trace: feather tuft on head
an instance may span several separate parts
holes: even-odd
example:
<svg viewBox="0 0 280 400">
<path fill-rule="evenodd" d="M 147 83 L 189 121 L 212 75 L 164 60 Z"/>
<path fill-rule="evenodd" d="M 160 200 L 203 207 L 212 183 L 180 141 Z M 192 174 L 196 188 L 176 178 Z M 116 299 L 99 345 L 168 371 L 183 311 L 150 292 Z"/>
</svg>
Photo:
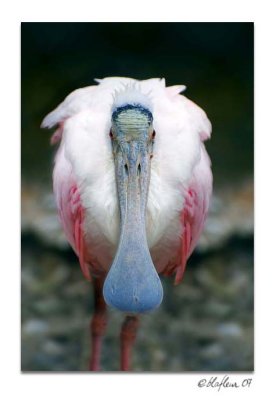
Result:
<svg viewBox="0 0 280 400">
<path fill-rule="evenodd" d="M 141 90 L 140 84 L 138 82 L 134 82 L 129 84 L 123 84 L 123 88 L 120 90 L 116 90 L 113 94 L 113 98 L 112 113 L 118 108 L 128 105 L 139 105 L 147 109 L 152 112 L 153 107 L 151 98 L 150 98 L 149 94 L 144 94 Z"/>
</svg>

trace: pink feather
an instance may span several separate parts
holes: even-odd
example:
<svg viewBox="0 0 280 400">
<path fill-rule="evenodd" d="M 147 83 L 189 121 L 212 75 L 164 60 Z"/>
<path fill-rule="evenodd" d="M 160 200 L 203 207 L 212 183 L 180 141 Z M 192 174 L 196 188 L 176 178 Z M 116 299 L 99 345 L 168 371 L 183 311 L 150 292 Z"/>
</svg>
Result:
<svg viewBox="0 0 280 400">
<path fill-rule="evenodd" d="M 212 191 L 212 174 L 210 168 L 210 160 L 203 144 L 202 147 L 202 155 L 200 163 L 195 169 L 192 181 L 191 182 L 189 188 L 186 193 L 185 204 L 182 213 L 182 224 L 183 230 L 181 242 L 181 262 L 176 269 L 175 284 L 180 283 L 183 277 L 187 261 L 194 249 L 202 232 L 207 215 Z"/>
<path fill-rule="evenodd" d="M 59 150 L 56 157 L 56 162 L 53 175 L 54 189 L 60 221 L 66 236 L 73 249 L 78 256 L 81 268 L 84 275 L 87 280 L 91 280 L 90 267 L 88 259 L 87 261 L 87 256 L 84 231 L 83 227 L 84 221 L 84 209 L 81 200 L 79 190 L 77 186 L 69 163 L 64 156 L 63 152 Z"/>
<path fill-rule="evenodd" d="M 210 167 L 211 163 L 203 143 L 201 149 L 201 158 L 200 162 L 194 171 L 193 177 L 186 192 L 185 203 L 181 215 L 182 230 L 181 239 L 181 244 L 178 255 L 177 262 L 174 264 L 169 263 L 163 273 L 165 275 L 170 275 L 175 273 L 175 285 L 179 284 L 183 278 L 187 262 L 193 251 L 197 243 L 202 232 L 207 215 L 212 191 L 212 175 Z"/>
</svg>

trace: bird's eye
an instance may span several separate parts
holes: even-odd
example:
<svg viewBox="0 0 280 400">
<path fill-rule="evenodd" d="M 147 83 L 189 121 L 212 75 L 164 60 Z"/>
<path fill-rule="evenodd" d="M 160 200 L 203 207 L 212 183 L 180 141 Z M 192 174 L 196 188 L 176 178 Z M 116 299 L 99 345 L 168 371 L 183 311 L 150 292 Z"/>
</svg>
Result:
<svg viewBox="0 0 280 400">
<path fill-rule="evenodd" d="M 109 135 L 112 140 L 113 138 L 113 134 L 111 129 Z"/>
<path fill-rule="evenodd" d="M 154 139 L 156 135 L 156 133 L 154 129 L 152 133 L 152 138 Z"/>
</svg>

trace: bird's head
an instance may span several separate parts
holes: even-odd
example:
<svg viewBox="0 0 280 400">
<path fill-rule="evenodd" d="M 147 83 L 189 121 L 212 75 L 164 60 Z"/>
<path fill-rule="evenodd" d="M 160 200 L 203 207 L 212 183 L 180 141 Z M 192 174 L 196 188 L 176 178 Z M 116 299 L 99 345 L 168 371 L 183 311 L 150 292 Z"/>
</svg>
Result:
<svg viewBox="0 0 280 400">
<path fill-rule="evenodd" d="M 110 134 L 115 164 L 115 173 L 120 213 L 121 229 L 118 248 L 112 265 L 106 278 L 103 291 L 106 302 L 122 311 L 131 312 L 145 312 L 158 307 L 162 300 L 163 292 L 161 283 L 152 261 L 147 243 L 145 223 L 146 209 L 150 177 L 150 173 L 155 135 L 152 112 L 144 106 L 136 104 L 127 104 L 113 109 Z"/>
</svg>

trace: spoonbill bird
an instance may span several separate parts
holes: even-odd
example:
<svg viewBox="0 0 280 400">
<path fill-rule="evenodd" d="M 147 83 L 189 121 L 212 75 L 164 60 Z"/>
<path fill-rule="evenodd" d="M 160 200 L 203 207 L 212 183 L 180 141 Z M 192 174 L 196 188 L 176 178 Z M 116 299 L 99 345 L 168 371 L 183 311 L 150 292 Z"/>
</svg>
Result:
<svg viewBox="0 0 280 400">
<path fill-rule="evenodd" d="M 162 301 L 163 291 L 159 275 L 175 275 L 175 285 L 182 280 L 187 260 L 192 253 L 202 231 L 209 205 L 212 188 L 211 164 L 203 142 L 211 136 L 211 125 L 204 111 L 180 93 L 186 89 L 184 85 L 166 87 L 165 80 L 156 78 L 140 81 L 130 78 L 110 77 L 96 80 L 99 84 L 75 90 L 53 111 L 43 119 L 42 128 L 57 126 L 50 143 L 60 143 L 55 159 L 53 178 L 54 193 L 61 223 L 67 238 L 78 257 L 82 271 L 86 279 L 93 282 L 95 303 L 95 309 L 91 324 L 92 349 L 89 370 L 99 370 L 101 345 L 107 323 L 106 305 L 112 306 L 126 314 L 121 330 L 121 370 L 129 370 L 131 353 L 139 322 L 139 314 L 156 309 Z"/>
</svg>

